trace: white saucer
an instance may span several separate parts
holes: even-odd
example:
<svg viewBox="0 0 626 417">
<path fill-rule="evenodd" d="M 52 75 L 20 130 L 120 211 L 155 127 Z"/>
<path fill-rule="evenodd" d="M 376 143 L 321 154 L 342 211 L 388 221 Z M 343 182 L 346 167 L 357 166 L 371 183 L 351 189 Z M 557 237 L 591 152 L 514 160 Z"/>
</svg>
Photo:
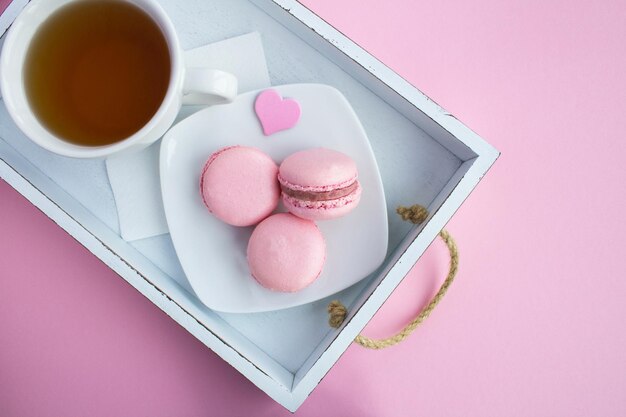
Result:
<svg viewBox="0 0 626 417">
<path fill-rule="evenodd" d="M 253 107 L 258 91 L 241 95 L 231 104 L 214 106 L 198 112 L 174 126 L 163 138 L 160 157 L 161 183 L 166 217 L 175 249 L 188 280 L 200 300 L 211 309 L 226 312 L 256 312 L 282 309 L 316 301 L 351 286 L 375 271 L 386 257 L 388 238 L 387 214 L 383 188 L 376 161 L 365 133 L 353 110 L 340 92 L 330 86 L 311 84 L 297 84 L 274 87 L 283 97 L 294 98 L 300 103 L 302 113 L 299 123 L 293 128 L 264 137 Z M 210 214 L 203 204 L 199 191 L 199 178 L 203 165 L 212 153 L 224 146 L 241 145 L 259 148 L 271 156 L 278 164 L 289 155 L 299 150 L 315 147 L 324 147 L 340 151 L 352 157 L 356 162 L 363 191 L 360 205 L 350 214 L 342 218 L 318 223 L 327 243 L 327 259 L 323 272 L 313 284 L 297 293 L 278 293 L 263 288 L 250 275 L 246 258 L 246 248 L 253 227 L 240 228 L 227 225 Z"/>
</svg>

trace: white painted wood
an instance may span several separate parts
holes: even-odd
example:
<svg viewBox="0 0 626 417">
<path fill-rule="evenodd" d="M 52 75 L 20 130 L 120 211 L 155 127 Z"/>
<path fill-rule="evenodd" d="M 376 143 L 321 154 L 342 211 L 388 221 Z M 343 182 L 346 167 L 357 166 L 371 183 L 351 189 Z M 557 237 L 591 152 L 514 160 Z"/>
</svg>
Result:
<svg viewBox="0 0 626 417">
<path fill-rule="evenodd" d="M 285 407 L 293 411 L 302 403 L 404 276 L 497 158 L 498 152 L 435 103 L 301 5 L 291 0 L 253 0 L 256 6 L 247 0 L 161 0 L 179 32 L 183 47 L 189 48 L 256 30 L 262 34 L 272 84 L 300 82 L 320 82 L 338 87 L 352 104 L 368 135 L 380 168 L 389 212 L 389 254 L 381 269 L 363 282 L 336 295 L 350 307 L 350 317 L 341 330 L 328 330 L 325 309 L 328 299 L 284 311 L 256 314 L 218 314 L 202 306 L 192 294 L 174 254 L 168 235 L 127 244 L 119 236 L 115 206 L 102 161 L 80 161 L 54 156 L 32 144 L 17 130 L 0 101 L 0 156 L 0 175 L 56 222 L 164 311 Z M 395 206 L 414 202 L 429 206 L 432 215 L 427 224 L 416 228 L 399 220 L 394 213 Z"/>
<path fill-rule="evenodd" d="M 28 2 L 28 0 L 12 0 L 0 16 L 0 36 L 2 36 L 15 19 L 19 13 L 25 6 Z"/>
<path fill-rule="evenodd" d="M 271 396 L 282 396 L 292 384 L 293 375 L 277 364 L 272 366 L 273 360 L 265 355 L 211 311 L 207 309 L 154 266 L 151 262 L 129 246 L 100 222 L 89 212 L 7 144 L 0 139 L 0 177 L 4 180 L 90 251 L 166 313 L 241 372 L 245 374 L 257 385 L 266 390 L 267 379 L 271 381 Z M 263 362 L 263 368 L 258 367 L 255 362 Z M 119 252 L 123 252 L 123 259 Z"/>
<path fill-rule="evenodd" d="M 477 156 L 473 149 L 480 146 L 484 152 L 498 153 L 490 145 L 424 94 L 344 35 L 307 8 L 295 0 L 251 0 L 282 24 L 289 28 L 308 43 L 345 70 L 431 136 L 436 136 L 439 142 L 464 161 Z M 300 30 L 303 22 L 310 30 Z M 471 137 L 471 147 L 469 142 Z"/>
<path fill-rule="evenodd" d="M 181 33 L 181 41 L 185 47 L 193 47 L 211 41 L 257 29 L 262 35 L 273 84 L 279 84 L 294 81 L 300 76 L 307 81 L 318 81 L 339 87 L 348 98 L 358 114 L 368 134 L 382 174 L 389 209 L 390 249 L 395 248 L 411 227 L 398 219 L 393 212 L 395 205 L 406 202 L 407 196 L 415 196 L 419 202 L 426 204 L 438 195 L 441 189 L 460 164 L 459 158 L 450 152 L 340 68 L 303 42 L 247 1 L 212 0 L 169 9 L 173 3 L 163 2 Z M 325 304 L 313 304 L 300 309 L 295 309 L 264 316 L 221 315 L 223 319 L 263 351 L 291 372 L 296 372 L 324 337 L 327 330 L 319 325 L 325 318 Z M 113 231 L 118 231 L 114 200 L 101 161 L 77 161 L 51 155 L 25 139 L 13 126 L 2 106 L 0 106 L 0 135 L 23 154 Z M 135 242 L 131 244 L 183 288 L 190 290 L 173 251 L 169 237 L 165 236 Z M 220 26 L 220 17 L 228 8 L 231 27 Z M 280 329 L 288 329 L 284 338 L 280 339 L 270 336 Z M 212 27 L 210 34 L 200 28 Z M 348 293 L 350 298 L 355 298 L 359 291 L 355 290 L 357 294 Z"/>
</svg>

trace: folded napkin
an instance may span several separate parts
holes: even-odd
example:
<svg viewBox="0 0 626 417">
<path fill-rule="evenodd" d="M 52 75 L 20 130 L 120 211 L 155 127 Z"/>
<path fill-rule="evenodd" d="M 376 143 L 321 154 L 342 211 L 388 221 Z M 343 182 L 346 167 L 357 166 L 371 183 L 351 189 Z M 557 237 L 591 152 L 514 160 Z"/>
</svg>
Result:
<svg viewBox="0 0 626 417">
<path fill-rule="evenodd" d="M 132 241 L 167 233 L 169 232 L 165 218 L 161 194 L 159 172 L 159 160 L 160 140 L 144 150 L 126 155 L 111 157 L 106 160 L 106 167 L 117 207 L 121 237 L 127 241 Z M 185 60 L 188 65 L 196 67 L 204 66 L 230 72 L 238 78 L 239 93 L 268 87 L 270 83 L 263 47 L 259 33 L 255 32 L 194 49 L 185 52 Z M 198 106 L 188 106 L 183 108 L 177 121 L 202 108 Z"/>
</svg>

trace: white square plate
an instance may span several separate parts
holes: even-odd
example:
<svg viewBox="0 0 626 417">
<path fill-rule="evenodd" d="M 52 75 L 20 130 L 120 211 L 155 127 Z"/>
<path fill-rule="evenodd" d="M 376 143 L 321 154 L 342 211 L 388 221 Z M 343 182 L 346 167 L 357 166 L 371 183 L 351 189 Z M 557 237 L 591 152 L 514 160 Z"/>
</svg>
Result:
<svg viewBox="0 0 626 417">
<path fill-rule="evenodd" d="M 386 256 L 388 240 L 388 228 L 385 198 L 378 167 L 366 135 L 354 111 L 340 92 L 329 86 L 313 84 L 297 84 L 274 87 L 282 96 L 297 99 L 303 111 L 300 120 L 294 128 L 265 137 L 254 111 L 254 101 L 259 91 L 241 95 L 231 104 L 210 107 L 191 116 L 173 127 L 164 137 L 161 147 L 161 181 L 166 217 L 176 252 L 191 286 L 201 301 L 211 309 L 226 312 L 257 312 L 281 309 L 312 302 L 340 291 L 360 281 L 378 268 Z M 356 162 L 363 191 L 360 204 L 352 213 L 339 219 L 317 223 L 327 241 L 327 258 L 323 272 L 312 285 L 296 293 L 280 293 L 265 289 L 251 277 L 246 260 L 246 248 L 253 227 L 240 228 L 227 225 L 210 214 L 203 204 L 199 191 L 199 177 L 203 166 L 210 155 L 221 148 L 234 145 L 252 146 L 263 150 L 278 163 L 295 151 L 315 147 L 324 147 L 340 151 L 352 157 Z"/>
</svg>

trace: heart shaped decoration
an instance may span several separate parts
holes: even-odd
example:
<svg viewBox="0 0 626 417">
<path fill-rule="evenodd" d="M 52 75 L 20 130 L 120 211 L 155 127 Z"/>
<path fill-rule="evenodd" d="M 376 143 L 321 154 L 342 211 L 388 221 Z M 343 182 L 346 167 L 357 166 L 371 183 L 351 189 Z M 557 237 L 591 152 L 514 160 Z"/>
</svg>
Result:
<svg viewBox="0 0 626 417">
<path fill-rule="evenodd" d="M 277 91 L 273 89 L 269 89 L 261 92 L 256 98 L 254 106 L 257 116 L 262 126 L 265 136 L 271 135 L 279 131 L 290 129 L 296 125 L 300 119 L 301 111 L 299 103 L 293 99 L 283 99 Z"/>
</svg>

